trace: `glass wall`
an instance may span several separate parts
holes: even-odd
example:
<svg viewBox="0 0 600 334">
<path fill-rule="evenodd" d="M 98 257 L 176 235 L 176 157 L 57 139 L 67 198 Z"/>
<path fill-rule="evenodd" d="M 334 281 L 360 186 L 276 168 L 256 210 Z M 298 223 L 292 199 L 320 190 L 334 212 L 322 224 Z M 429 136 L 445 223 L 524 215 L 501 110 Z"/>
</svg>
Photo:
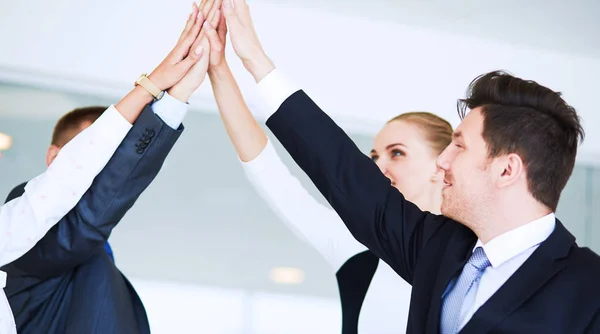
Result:
<svg viewBox="0 0 600 334">
<path fill-rule="evenodd" d="M 118 267 L 132 280 L 146 306 L 154 333 L 193 332 L 225 334 L 317 333 L 339 333 L 341 317 L 334 272 L 311 246 L 299 240 L 273 213 L 252 188 L 245 177 L 218 115 L 191 110 L 184 121 L 186 129 L 166 161 L 159 175 L 117 227 L 110 239 Z M 4 198 L 12 188 L 45 170 L 45 156 L 53 126 L 58 117 L 74 107 L 96 104 L 107 105 L 115 102 L 105 99 L 0 85 L 0 130 L 13 136 L 13 146 L 0 160 L 0 197 Z M 578 164 L 561 198 L 557 216 L 577 238 L 580 245 L 587 245 L 600 254 L 600 165 Z M 269 272 L 275 267 L 294 267 L 305 273 L 303 279 L 295 284 L 280 284 L 270 279 Z M 325 200 L 275 140 L 275 145 L 285 163 L 315 198 L 327 206 Z M 369 152 L 373 137 L 353 134 L 352 138 L 364 153 Z"/>
<path fill-rule="evenodd" d="M 600 228 L 597 227 L 600 222 L 600 169 L 597 165 L 587 164 L 584 165 L 580 164 L 575 167 L 573 174 L 563 192 L 559 204 L 557 211 L 557 217 L 575 236 L 579 245 L 589 247 L 600 254 Z"/>
</svg>

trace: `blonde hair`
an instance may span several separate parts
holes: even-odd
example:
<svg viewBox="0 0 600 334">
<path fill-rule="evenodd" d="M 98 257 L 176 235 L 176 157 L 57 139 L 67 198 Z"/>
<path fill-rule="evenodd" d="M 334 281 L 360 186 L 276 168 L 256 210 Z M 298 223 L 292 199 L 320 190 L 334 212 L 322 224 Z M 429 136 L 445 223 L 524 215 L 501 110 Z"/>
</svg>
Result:
<svg viewBox="0 0 600 334">
<path fill-rule="evenodd" d="M 387 122 L 388 123 L 395 121 L 403 121 L 418 126 L 423 132 L 426 139 L 429 143 L 433 152 L 436 156 L 440 155 L 447 146 L 451 143 L 453 134 L 453 129 L 449 122 L 442 118 L 434 114 L 427 112 L 409 112 L 398 115 Z"/>
</svg>

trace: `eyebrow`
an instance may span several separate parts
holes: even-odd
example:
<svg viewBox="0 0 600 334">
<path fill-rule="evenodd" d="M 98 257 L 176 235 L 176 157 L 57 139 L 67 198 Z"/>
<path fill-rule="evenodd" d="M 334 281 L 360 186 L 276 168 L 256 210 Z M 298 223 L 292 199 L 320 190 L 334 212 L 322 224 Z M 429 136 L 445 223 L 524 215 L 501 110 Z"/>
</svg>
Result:
<svg viewBox="0 0 600 334">
<path fill-rule="evenodd" d="M 407 146 L 401 143 L 395 143 L 387 145 L 385 149 L 387 150 L 393 147 L 398 146 L 402 146 L 407 148 Z M 375 149 L 373 149 L 372 148 L 371 153 L 377 153 Z"/>
<path fill-rule="evenodd" d="M 463 135 L 461 131 L 455 131 L 453 134 L 453 138 L 456 139 L 462 139 L 463 137 Z"/>
</svg>

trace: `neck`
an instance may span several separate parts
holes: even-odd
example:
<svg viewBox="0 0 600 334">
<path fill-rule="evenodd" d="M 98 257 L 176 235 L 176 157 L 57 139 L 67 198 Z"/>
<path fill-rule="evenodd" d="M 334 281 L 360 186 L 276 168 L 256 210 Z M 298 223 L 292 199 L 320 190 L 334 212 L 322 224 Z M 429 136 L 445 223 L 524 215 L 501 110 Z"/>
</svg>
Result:
<svg viewBox="0 0 600 334">
<path fill-rule="evenodd" d="M 511 201 L 510 205 L 497 205 L 498 210 L 488 212 L 488 214 L 483 215 L 476 220 L 478 223 L 469 226 L 482 242 L 485 244 L 498 236 L 550 214 L 553 211 L 535 200 L 531 200 Z"/>
</svg>

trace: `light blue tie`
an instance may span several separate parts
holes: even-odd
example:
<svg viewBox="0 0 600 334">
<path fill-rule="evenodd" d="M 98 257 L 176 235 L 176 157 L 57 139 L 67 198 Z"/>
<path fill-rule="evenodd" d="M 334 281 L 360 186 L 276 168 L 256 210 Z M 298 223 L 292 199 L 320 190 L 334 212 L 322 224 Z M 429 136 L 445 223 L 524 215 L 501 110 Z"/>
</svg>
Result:
<svg viewBox="0 0 600 334">
<path fill-rule="evenodd" d="M 443 302 L 441 318 L 441 334 L 454 334 L 458 332 L 462 312 L 468 310 L 474 301 L 480 277 L 485 269 L 491 265 L 482 247 L 477 247 L 474 251 L 471 257 L 463 269 L 451 290 L 445 296 Z"/>
</svg>

